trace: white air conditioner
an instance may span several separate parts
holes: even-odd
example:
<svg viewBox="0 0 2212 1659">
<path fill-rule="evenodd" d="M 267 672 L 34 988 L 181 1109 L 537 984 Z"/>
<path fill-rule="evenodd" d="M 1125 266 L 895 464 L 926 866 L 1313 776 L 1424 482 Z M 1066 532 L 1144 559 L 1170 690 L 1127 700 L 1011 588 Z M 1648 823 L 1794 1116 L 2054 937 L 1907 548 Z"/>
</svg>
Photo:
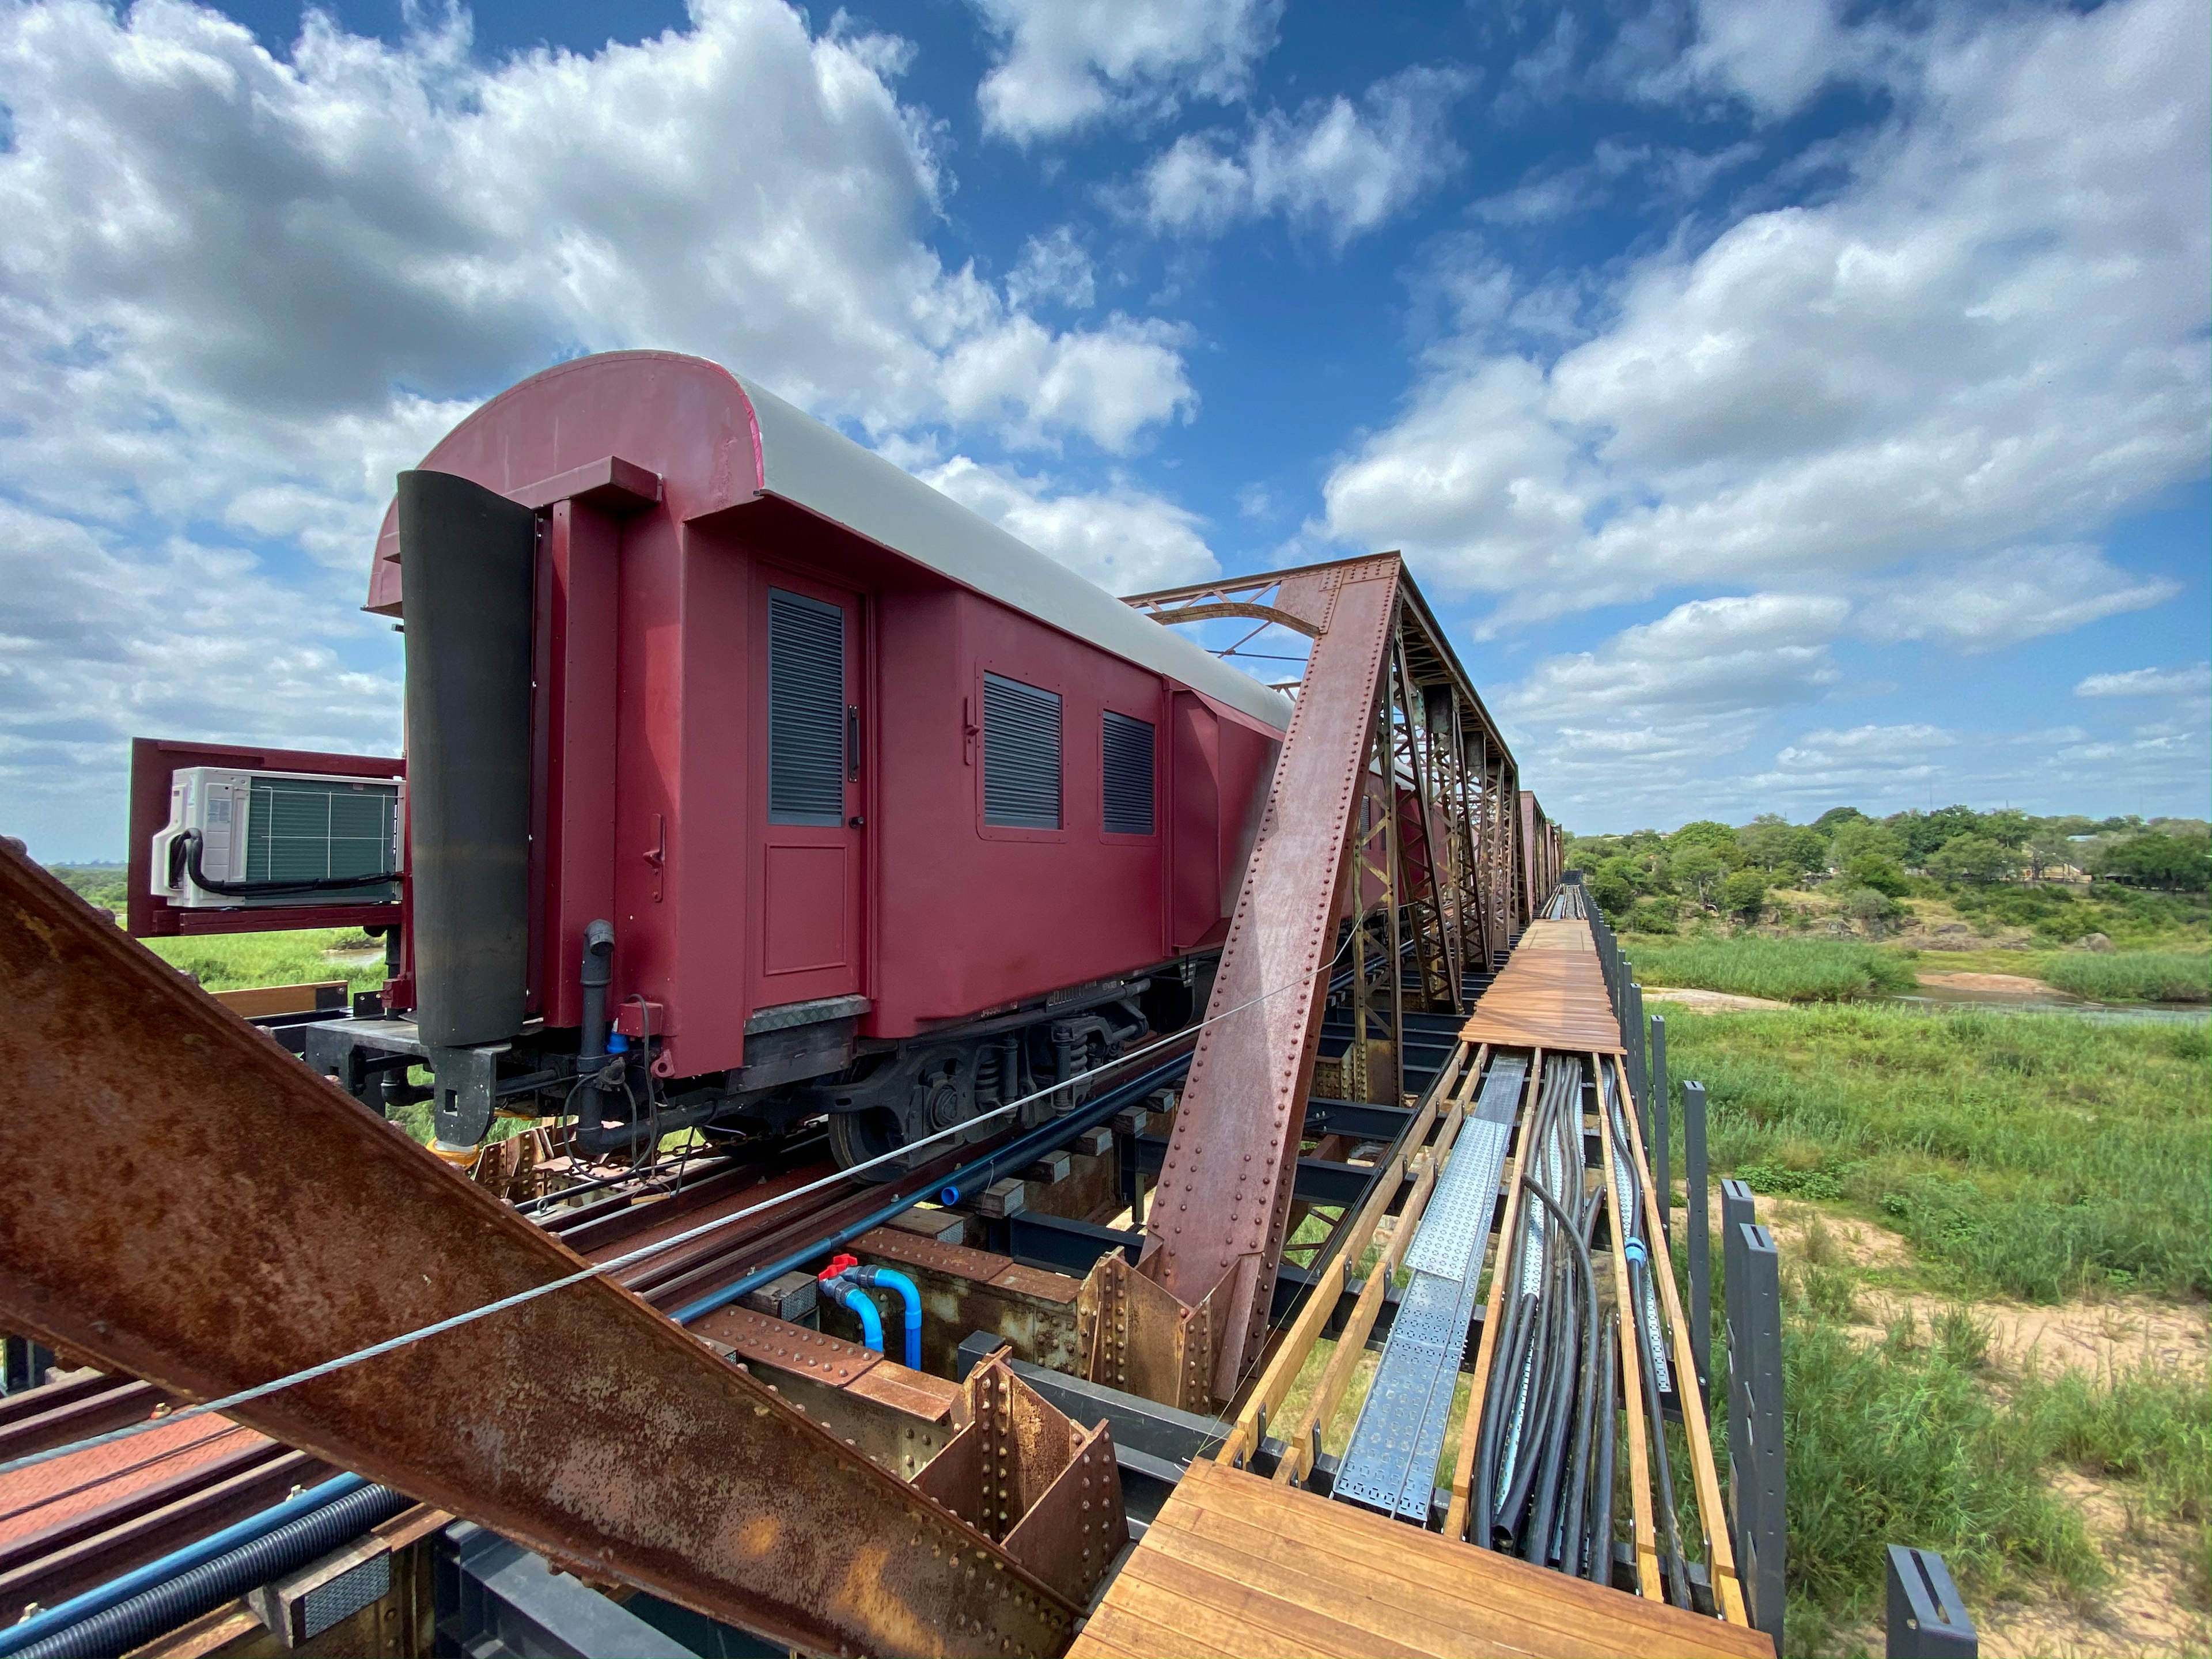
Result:
<svg viewBox="0 0 2212 1659">
<path fill-rule="evenodd" d="M 151 893 L 174 906 L 193 908 L 387 903 L 399 897 L 394 873 L 401 870 L 400 780 L 205 767 L 182 768 L 173 773 L 170 822 L 152 841 Z"/>
</svg>

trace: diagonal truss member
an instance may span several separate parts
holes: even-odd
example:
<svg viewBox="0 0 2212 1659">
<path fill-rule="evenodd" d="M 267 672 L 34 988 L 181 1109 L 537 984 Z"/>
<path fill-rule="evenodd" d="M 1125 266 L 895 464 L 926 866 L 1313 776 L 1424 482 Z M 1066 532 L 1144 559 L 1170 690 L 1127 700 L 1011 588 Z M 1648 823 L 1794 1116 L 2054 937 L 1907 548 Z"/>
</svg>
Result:
<svg viewBox="0 0 2212 1659">
<path fill-rule="evenodd" d="M 11 1196 L 0 1212 L 0 1311 L 9 1324 L 190 1399 L 218 1398 L 575 1273 L 583 1259 L 430 1156 L 199 992 L 21 854 L 0 843 L 0 1068 L 11 1085 L 0 1139 Z M 502 1534 L 587 1578 L 629 1583 L 811 1652 L 1054 1654 L 1067 1644 L 1076 1609 L 985 1534 L 868 1460 L 629 1292 L 595 1278 L 238 1407 L 238 1421 Z"/>
<path fill-rule="evenodd" d="M 1139 596 L 1127 602 L 1165 623 L 1244 617 L 1287 629 L 1313 641 L 1208 1006 L 1226 1012 L 1200 1036 L 1149 1213 L 1139 1272 L 1200 1319 L 1150 1323 L 1188 1346 L 1192 1328 L 1212 1332 L 1211 1394 L 1229 1400 L 1262 1340 L 1291 1206 L 1293 1179 L 1324 1009 L 1334 981 L 1340 982 L 1354 1024 L 1343 1074 L 1347 1094 L 1396 1103 L 1404 1011 L 1462 1012 L 1466 973 L 1504 950 L 1522 915 L 1517 774 L 1512 758 L 1397 556 L 1389 555 Z M 1137 1364 L 1116 1355 L 1121 1372 L 1188 1377 L 1189 1362 Z M 1104 1296 L 1100 1305 L 1133 1307 L 1126 1291 Z"/>
</svg>

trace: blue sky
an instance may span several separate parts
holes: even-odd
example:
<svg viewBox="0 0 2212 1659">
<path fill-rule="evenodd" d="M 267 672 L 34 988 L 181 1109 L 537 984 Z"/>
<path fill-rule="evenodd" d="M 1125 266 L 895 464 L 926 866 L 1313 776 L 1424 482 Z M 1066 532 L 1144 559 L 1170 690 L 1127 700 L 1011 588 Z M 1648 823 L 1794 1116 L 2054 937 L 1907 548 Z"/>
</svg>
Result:
<svg viewBox="0 0 2212 1659">
<path fill-rule="evenodd" d="M 343 0 L 334 7 L 25 4 L 0 19 L 0 826 L 50 859 L 121 855 L 125 738 L 167 734 L 380 750 L 398 740 L 398 641 L 356 606 L 390 477 L 483 398 L 561 356 L 627 345 L 696 350 L 750 373 L 1091 577 L 1120 591 L 1402 547 L 1549 809 L 1578 830 L 1962 801 L 2050 811 L 2203 814 L 2208 788 L 2212 272 L 2207 19 L 2201 0 L 1888 8 L 1801 0 L 1360 8 L 1255 0 L 931 0 L 803 13 L 769 1 L 438 9 Z"/>
</svg>

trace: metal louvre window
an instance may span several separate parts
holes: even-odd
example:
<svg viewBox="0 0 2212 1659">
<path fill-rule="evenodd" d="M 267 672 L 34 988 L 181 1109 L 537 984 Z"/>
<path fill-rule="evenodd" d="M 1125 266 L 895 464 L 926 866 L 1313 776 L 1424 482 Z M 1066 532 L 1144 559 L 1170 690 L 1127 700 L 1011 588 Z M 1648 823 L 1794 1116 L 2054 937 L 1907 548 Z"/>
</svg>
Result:
<svg viewBox="0 0 2212 1659">
<path fill-rule="evenodd" d="M 985 823 L 993 826 L 1042 830 L 1060 829 L 1061 763 L 1061 700 L 1058 694 L 986 672 L 984 691 Z"/>
<path fill-rule="evenodd" d="M 1155 729 L 1152 724 L 1109 710 L 1103 713 L 1103 828 L 1108 833 L 1150 836 L 1154 829 Z"/>
<path fill-rule="evenodd" d="M 781 824 L 838 826 L 843 824 L 845 798 L 845 617 L 841 608 L 807 597 L 771 588 L 769 616 L 769 822 Z"/>
</svg>

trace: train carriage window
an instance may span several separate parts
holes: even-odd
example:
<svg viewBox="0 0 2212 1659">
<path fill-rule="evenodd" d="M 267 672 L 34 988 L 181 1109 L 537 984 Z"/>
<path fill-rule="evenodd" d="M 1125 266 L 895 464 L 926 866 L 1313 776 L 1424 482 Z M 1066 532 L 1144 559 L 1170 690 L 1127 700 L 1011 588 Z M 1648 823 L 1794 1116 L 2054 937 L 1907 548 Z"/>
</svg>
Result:
<svg viewBox="0 0 2212 1659">
<path fill-rule="evenodd" d="M 845 617 L 842 608 L 772 587 L 769 596 L 769 821 L 780 824 L 842 826 L 845 816 L 846 731 Z"/>
<path fill-rule="evenodd" d="M 1103 713 L 1103 829 L 1107 833 L 1149 836 L 1154 831 L 1155 727 L 1150 723 L 1108 710 Z"/>
<path fill-rule="evenodd" d="M 1062 771 L 1061 700 L 1058 694 L 987 672 L 984 678 L 985 823 L 991 826 L 1054 830 L 1060 830 Z"/>
</svg>

